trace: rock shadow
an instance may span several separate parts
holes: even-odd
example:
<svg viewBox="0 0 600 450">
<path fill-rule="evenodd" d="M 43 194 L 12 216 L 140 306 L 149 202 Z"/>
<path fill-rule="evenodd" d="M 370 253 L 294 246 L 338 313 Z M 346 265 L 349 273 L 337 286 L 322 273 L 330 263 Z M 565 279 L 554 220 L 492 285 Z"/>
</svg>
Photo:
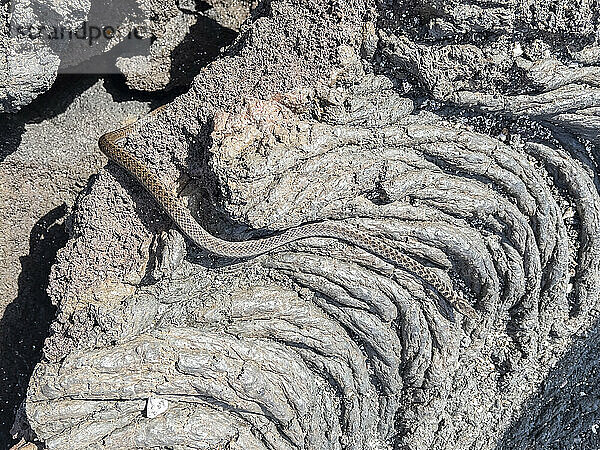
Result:
<svg viewBox="0 0 600 450">
<path fill-rule="evenodd" d="M 70 104 L 98 80 L 98 76 L 84 75 L 59 75 L 50 89 L 42 94 L 31 103 L 16 113 L 0 113 L 0 164 L 8 156 L 17 150 L 20 144 L 27 124 L 39 123 L 57 116 L 66 111 Z"/>
<path fill-rule="evenodd" d="M 51 304 L 47 291 L 51 267 L 55 260 L 58 250 L 66 244 L 68 238 L 64 221 L 67 209 L 64 204 L 48 212 L 33 226 L 30 236 L 29 254 L 20 258 L 21 270 L 18 280 L 18 295 L 6 308 L 0 322 L 0 390 L 1 394 L 0 417 L 0 448 L 9 448 L 13 443 L 9 431 L 15 417 L 15 412 L 24 398 L 30 377 L 35 366 L 41 360 L 43 343 L 49 332 L 50 325 L 54 318 L 56 308 Z"/>
<path fill-rule="evenodd" d="M 237 36 L 237 32 L 221 25 L 214 20 L 198 13 L 194 13 L 197 17 L 196 23 L 192 26 L 182 42 L 172 51 L 170 73 L 171 84 L 178 86 L 184 85 L 189 86 L 193 80 L 200 72 L 203 67 L 218 58 L 222 48 L 229 46 Z M 196 10 L 201 11 L 206 10 L 204 2 L 197 1 Z"/>
</svg>

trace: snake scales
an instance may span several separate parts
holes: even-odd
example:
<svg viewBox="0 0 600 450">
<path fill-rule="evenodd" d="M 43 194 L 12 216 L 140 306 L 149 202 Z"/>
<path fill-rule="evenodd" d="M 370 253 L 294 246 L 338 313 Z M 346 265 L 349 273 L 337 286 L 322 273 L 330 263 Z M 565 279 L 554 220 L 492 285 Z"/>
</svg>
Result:
<svg viewBox="0 0 600 450">
<path fill-rule="evenodd" d="M 447 300 L 460 313 L 476 319 L 475 310 L 462 299 L 453 288 L 449 285 L 434 271 L 378 239 L 350 228 L 340 222 L 328 221 L 304 224 L 269 237 L 244 241 L 227 241 L 216 237 L 207 232 L 193 217 L 181 198 L 174 192 L 168 189 L 161 180 L 131 153 L 118 143 L 134 130 L 135 122 L 126 126 L 102 135 L 99 140 L 99 148 L 109 159 L 124 168 L 144 186 L 168 214 L 183 233 L 189 237 L 195 244 L 215 254 L 227 257 L 248 258 L 266 253 L 291 242 L 311 237 L 326 237 L 342 240 L 379 256 L 415 274 Z M 151 112 L 150 116 L 156 114 L 162 107 Z"/>
</svg>

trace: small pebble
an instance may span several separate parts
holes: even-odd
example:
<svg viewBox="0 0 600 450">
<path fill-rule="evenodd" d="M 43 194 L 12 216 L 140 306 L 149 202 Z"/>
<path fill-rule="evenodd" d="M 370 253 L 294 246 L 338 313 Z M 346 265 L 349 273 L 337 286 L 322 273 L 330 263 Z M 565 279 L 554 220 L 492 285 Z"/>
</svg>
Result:
<svg viewBox="0 0 600 450">
<path fill-rule="evenodd" d="M 514 57 L 518 57 L 522 55 L 524 53 L 521 46 L 519 42 L 515 42 L 512 52 Z"/>
<path fill-rule="evenodd" d="M 148 398 L 146 406 L 146 417 L 152 419 L 162 414 L 167 410 L 169 405 L 168 400 L 152 396 Z"/>
</svg>

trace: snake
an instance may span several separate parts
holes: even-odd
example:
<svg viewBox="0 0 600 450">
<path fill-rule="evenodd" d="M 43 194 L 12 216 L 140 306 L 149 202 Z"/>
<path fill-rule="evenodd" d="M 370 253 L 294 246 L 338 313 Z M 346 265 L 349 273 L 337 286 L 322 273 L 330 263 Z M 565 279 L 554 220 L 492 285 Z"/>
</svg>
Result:
<svg viewBox="0 0 600 450">
<path fill-rule="evenodd" d="M 316 237 L 337 239 L 358 247 L 414 274 L 445 299 L 462 315 L 475 319 L 477 314 L 473 307 L 466 302 L 451 285 L 443 280 L 437 272 L 398 250 L 380 239 L 355 229 L 338 220 L 329 220 L 305 223 L 270 236 L 242 241 L 231 241 L 222 239 L 211 234 L 196 221 L 182 198 L 173 190 L 168 188 L 162 180 L 131 152 L 119 143 L 124 140 L 133 132 L 138 121 L 106 133 L 99 138 L 98 144 L 100 149 L 110 160 L 123 168 L 141 184 L 173 221 L 182 233 L 188 237 L 194 244 L 216 255 L 223 257 L 249 259 L 265 254 L 295 241 Z M 147 115 L 155 115 L 167 105 L 163 105 Z"/>
</svg>

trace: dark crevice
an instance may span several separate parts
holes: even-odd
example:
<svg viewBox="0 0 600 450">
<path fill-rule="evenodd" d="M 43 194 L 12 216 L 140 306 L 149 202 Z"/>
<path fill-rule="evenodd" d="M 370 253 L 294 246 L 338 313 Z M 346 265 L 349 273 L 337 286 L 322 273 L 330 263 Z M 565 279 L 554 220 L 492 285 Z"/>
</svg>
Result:
<svg viewBox="0 0 600 450">
<path fill-rule="evenodd" d="M 20 258 L 21 270 L 18 280 L 18 295 L 7 307 L 0 322 L 0 391 L 2 395 L 2 403 L 0 407 L 0 448 L 8 448 L 12 441 L 9 430 L 14 420 L 16 410 L 24 398 L 29 379 L 35 366 L 41 359 L 43 342 L 48 335 L 51 322 L 55 315 L 55 310 L 46 291 L 49 282 L 50 270 L 58 251 L 67 243 L 67 234 L 64 221 L 67 209 L 64 204 L 44 215 L 33 227 L 30 236 L 29 254 Z"/>
<path fill-rule="evenodd" d="M 130 88 L 126 83 L 125 77 L 120 74 L 111 74 L 103 77 L 103 85 L 106 90 L 111 96 L 113 101 L 119 103 L 133 101 L 149 103 L 152 110 L 164 104 L 169 103 L 179 96 L 187 91 L 188 87 L 175 87 L 167 91 L 163 91 L 151 92 L 138 90 Z"/>
<path fill-rule="evenodd" d="M 176 46 L 171 53 L 170 83 L 167 89 L 177 86 L 189 86 L 202 69 L 219 56 L 221 49 L 230 45 L 237 36 L 237 32 L 231 29 L 222 26 L 214 20 L 205 16 L 199 15 L 195 24 L 191 26 L 183 41 Z"/>
<path fill-rule="evenodd" d="M 257 5 L 250 13 L 250 17 L 252 22 L 253 22 L 260 18 L 267 17 L 273 17 L 273 12 L 271 4 L 271 0 L 260 0 Z"/>
<path fill-rule="evenodd" d="M 25 129 L 24 123 L 10 114 L 0 114 L 0 127 L 3 131 L 0 135 L 0 162 L 4 161 L 8 156 L 17 150 L 21 142 L 23 133 Z"/>
<path fill-rule="evenodd" d="M 194 0 L 195 8 L 192 10 L 187 8 L 182 4 L 181 0 L 176 0 L 177 7 L 181 12 L 197 15 L 212 9 L 212 6 L 208 3 L 204 1 L 200 0 Z"/>
<path fill-rule="evenodd" d="M 394 202 L 389 196 L 385 189 L 383 187 L 379 181 L 374 188 L 364 194 L 365 198 L 366 198 L 375 205 L 380 206 L 388 205 Z"/>
</svg>

